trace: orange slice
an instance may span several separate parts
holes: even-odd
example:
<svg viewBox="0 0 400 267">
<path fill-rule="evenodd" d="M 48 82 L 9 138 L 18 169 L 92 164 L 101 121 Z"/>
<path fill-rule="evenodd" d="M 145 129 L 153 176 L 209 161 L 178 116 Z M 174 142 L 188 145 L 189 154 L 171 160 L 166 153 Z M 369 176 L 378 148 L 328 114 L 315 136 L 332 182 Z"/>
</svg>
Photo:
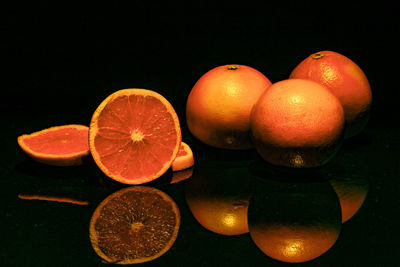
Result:
<svg viewBox="0 0 400 267">
<path fill-rule="evenodd" d="M 168 170 L 176 156 L 181 142 L 181 132 L 178 117 L 171 104 L 161 95 L 153 91 L 142 89 L 123 89 L 112 94 L 103 101 L 95 111 L 91 121 L 89 132 L 89 146 L 94 160 L 100 169 L 111 178 L 122 183 L 131 184 L 142 184 L 158 178 Z"/>
<path fill-rule="evenodd" d="M 63 166 L 81 165 L 83 157 L 89 154 L 88 137 L 88 127 L 83 125 L 77 125 L 73 124 L 71 125 L 67 125 L 51 127 L 31 134 L 25 134 L 18 137 L 18 143 L 22 150 L 29 156 L 36 161 L 50 165 Z"/>
<path fill-rule="evenodd" d="M 182 142 L 181 143 L 181 144 L 175 159 L 172 164 L 172 170 L 175 171 L 179 171 L 193 166 L 194 164 L 194 160 L 193 153 L 190 147 L 186 143 Z"/>
<path fill-rule="evenodd" d="M 165 193 L 155 188 L 142 186 L 133 186 L 117 191 L 109 196 L 99 204 L 92 216 L 89 229 L 91 243 L 96 253 L 108 263 L 128 264 L 145 262 L 153 260 L 159 257 L 165 253 L 171 248 L 177 237 L 180 225 L 180 213 L 178 207 L 172 198 Z"/>
</svg>

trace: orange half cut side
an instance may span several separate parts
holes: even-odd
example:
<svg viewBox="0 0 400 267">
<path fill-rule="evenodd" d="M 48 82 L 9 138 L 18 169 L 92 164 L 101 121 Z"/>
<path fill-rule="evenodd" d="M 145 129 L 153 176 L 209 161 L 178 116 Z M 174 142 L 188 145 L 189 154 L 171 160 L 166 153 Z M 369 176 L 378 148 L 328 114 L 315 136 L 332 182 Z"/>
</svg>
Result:
<svg viewBox="0 0 400 267">
<path fill-rule="evenodd" d="M 115 92 L 106 98 L 95 111 L 91 121 L 89 132 L 89 145 L 92 156 L 99 168 L 109 177 L 119 182 L 127 184 L 142 184 L 158 178 L 168 170 L 176 156 L 181 142 L 181 132 L 178 117 L 172 105 L 161 95 L 153 91 L 144 89 L 124 89 Z"/>
<path fill-rule="evenodd" d="M 58 166 L 66 166 L 81 165 L 83 157 L 87 156 L 89 153 L 88 136 L 88 127 L 83 125 L 71 124 L 72 125 L 55 126 L 30 134 L 26 134 L 19 136 L 17 140 L 19 145 L 24 152 L 34 160 L 41 163 Z"/>
</svg>

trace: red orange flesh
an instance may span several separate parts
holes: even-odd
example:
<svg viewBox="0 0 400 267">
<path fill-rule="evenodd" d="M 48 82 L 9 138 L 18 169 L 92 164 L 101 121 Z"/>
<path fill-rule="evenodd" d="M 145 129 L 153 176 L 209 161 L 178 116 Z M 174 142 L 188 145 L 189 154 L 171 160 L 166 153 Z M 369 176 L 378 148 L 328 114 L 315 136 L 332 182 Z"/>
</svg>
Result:
<svg viewBox="0 0 400 267">
<path fill-rule="evenodd" d="M 72 125 L 55 126 L 30 134 L 25 134 L 18 137 L 18 143 L 22 150 L 29 156 L 36 161 L 50 165 L 61 166 L 79 165 L 82 164 L 82 158 L 89 154 L 88 135 L 88 126 L 80 125 L 70 124 Z"/>
<path fill-rule="evenodd" d="M 117 181 L 128 184 L 141 184 L 158 178 L 170 167 L 178 152 L 181 141 L 181 133 L 179 121 L 176 113 L 171 104 L 161 95 L 153 91 L 144 89 L 123 89 L 112 94 L 99 105 L 92 118 L 89 131 L 89 145 L 93 158 L 100 169 L 108 176 Z"/>
</svg>

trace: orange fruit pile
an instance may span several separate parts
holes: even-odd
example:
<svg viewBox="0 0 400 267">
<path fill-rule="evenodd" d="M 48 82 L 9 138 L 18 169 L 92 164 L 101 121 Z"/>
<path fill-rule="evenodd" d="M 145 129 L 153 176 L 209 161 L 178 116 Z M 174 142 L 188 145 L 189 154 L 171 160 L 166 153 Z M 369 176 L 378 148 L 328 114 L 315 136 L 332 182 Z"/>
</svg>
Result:
<svg viewBox="0 0 400 267">
<path fill-rule="evenodd" d="M 365 75 L 359 66 L 348 58 L 338 53 L 330 51 L 322 51 L 311 55 L 298 65 L 291 73 L 289 79 L 272 84 L 262 73 L 250 67 L 241 65 L 226 65 L 217 67 L 204 74 L 195 84 L 188 97 L 186 107 L 186 119 L 188 127 L 193 136 L 209 146 L 228 149 L 247 149 L 254 146 L 264 160 L 275 165 L 298 168 L 315 167 L 323 165 L 333 158 L 341 144 L 342 137 L 347 138 L 357 135 L 363 130 L 367 122 L 372 99 L 371 88 Z"/>
</svg>

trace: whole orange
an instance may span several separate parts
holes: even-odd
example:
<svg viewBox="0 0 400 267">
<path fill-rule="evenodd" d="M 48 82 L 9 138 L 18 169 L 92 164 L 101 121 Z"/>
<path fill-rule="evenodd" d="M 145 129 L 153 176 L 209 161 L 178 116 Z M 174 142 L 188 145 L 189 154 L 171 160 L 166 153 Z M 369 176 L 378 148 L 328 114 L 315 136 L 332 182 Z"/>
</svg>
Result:
<svg viewBox="0 0 400 267">
<path fill-rule="evenodd" d="M 301 62 L 290 74 L 290 78 L 298 78 L 309 79 L 322 84 L 338 97 L 344 107 L 346 127 L 345 132 L 345 138 L 353 137 L 363 130 L 369 118 L 369 112 L 372 100 L 372 94 L 369 82 L 365 74 L 357 64 L 345 56 L 332 51 L 322 51 L 311 55 Z"/>
<path fill-rule="evenodd" d="M 264 160 L 275 165 L 294 167 L 315 167 L 325 164 L 337 151 L 341 143 L 344 126 L 344 112 L 340 102 L 327 88 L 315 82 L 303 79 L 289 79 L 275 83 L 269 87 L 254 106 L 251 117 L 251 134 L 257 150 Z"/>
<path fill-rule="evenodd" d="M 242 65 L 223 65 L 210 70 L 201 77 L 196 83 L 188 96 L 186 108 L 186 119 L 189 130 L 195 137 L 204 143 L 218 148 L 235 149 L 247 149 L 252 147 L 249 135 L 249 130 L 251 109 L 260 96 L 271 84 L 270 80 L 257 70 L 248 66 Z"/>
</svg>

